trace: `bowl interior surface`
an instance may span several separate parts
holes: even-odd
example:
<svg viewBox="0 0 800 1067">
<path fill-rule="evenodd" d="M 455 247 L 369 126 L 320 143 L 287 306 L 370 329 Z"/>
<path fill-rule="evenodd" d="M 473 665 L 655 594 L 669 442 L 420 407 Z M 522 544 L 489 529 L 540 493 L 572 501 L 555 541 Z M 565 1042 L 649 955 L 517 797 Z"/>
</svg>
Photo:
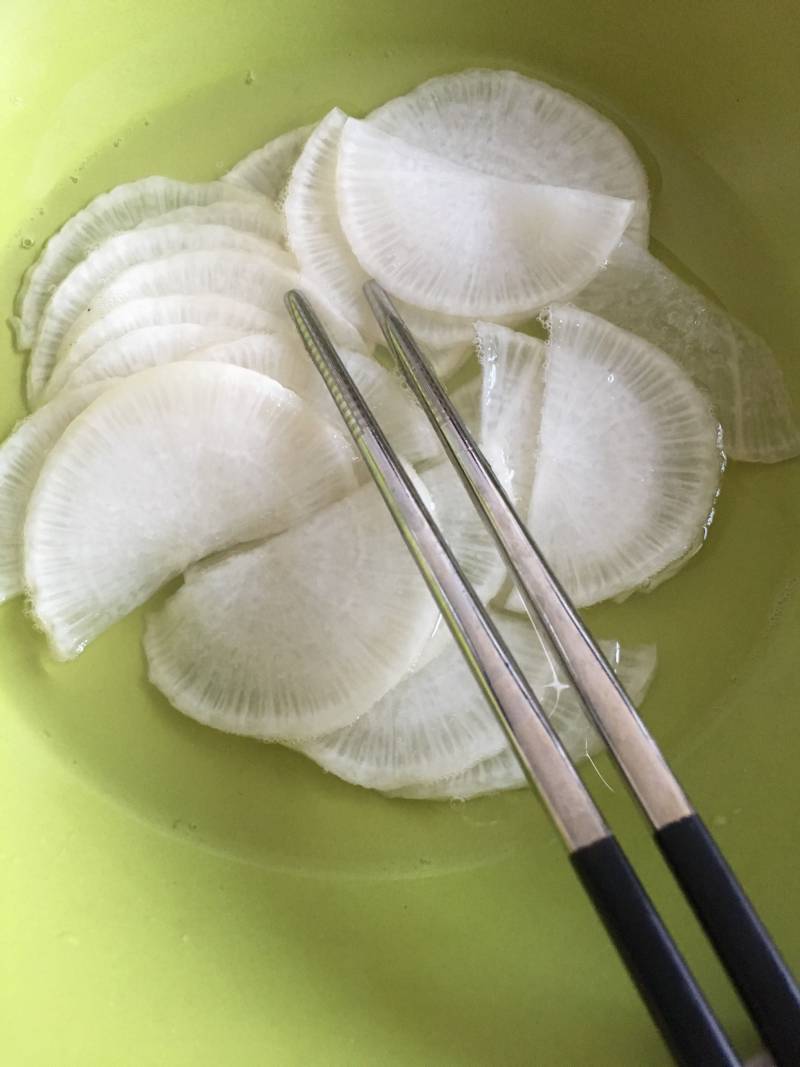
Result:
<svg viewBox="0 0 800 1067">
<path fill-rule="evenodd" d="M 140 643 L 141 611 L 99 639 L 73 664 L 55 664 L 17 601 L 0 606 L 0 682 L 7 938 L 15 972 L 6 994 L 5 1062 L 24 1065 L 272 1063 L 389 1064 L 667 1064 L 666 1056 L 568 866 L 538 801 L 525 792 L 452 806 L 391 801 L 342 784 L 288 751 L 213 733 L 178 715 L 148 686 Z M 337 105 L 357 115 L 431 75 L 475 65 L 512 67 L 571 90 L 618 121 L 640 150 L 652 180 L 654 250 L 765 336 L 779 353 L 794 397 L 800 396 L 797 172 L 800 154 L 794 115 L 800 75 L 787 42 L 797 31 L 792 4 L 676 3 L 643 9 L 634 1 L 489 4 L 436 0 L 328 5 L 313 0 L 102 4 L 6 0 L 0 24 L 9 51 L 0 70 L 0 115 L 6 164 L 0 215 L 0 304 L 9 315 L 19 278 L 49 235 L 91 196 L 122 181 L 156 172 L 198 181 L 218 176 L 254 146 Z M 796 905 L 800 873 L 793 833 L 799 813 L 796 653 L 800 631 L 800 463 L 766 467 L 731 464 L 708 544 L 680 575 L 649 594 L 587 613 L 598 635 L 657 643 L 660 666 L 644 715 L 792 962 L 800 962 Z M 743 1052 L 757 1043 L 606 759 L 584 772 Z M 2 340 L 0 432 L 22 416 L 22 362 L 6 329 Z"/>
</svg>

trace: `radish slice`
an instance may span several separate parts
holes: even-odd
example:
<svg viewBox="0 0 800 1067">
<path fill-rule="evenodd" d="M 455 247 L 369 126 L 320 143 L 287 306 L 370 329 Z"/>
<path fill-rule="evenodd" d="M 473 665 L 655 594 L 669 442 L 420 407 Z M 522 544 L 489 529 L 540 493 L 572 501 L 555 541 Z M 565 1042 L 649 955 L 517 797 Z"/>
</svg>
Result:
<svg viewBox="0 0 800 1067">
<path fill-rule="evenodd" d="M 694 553 L 703 542 L 716 498 L 722 466 L 718 426 L 706 401 L 686 374 L 658 348 L 602 320 L 569 305 L 551 308 L 548 366 L 538 441 L 525 423 L 529 449 L 538 451 L 528 520 L 532 535 L 569 594 L 580 607 L 651 584 L 663 571 Z"/>
<path fill-rule="evenodd" d="M 251 234 L 279 244 L 285 239 L 285 229 L 282 215 L 274 205 L 261 199 L 252 198 L 247 200 L 235 200 L 221 201 L 206 205 L 191 205 L 177 208 L 162 215 L 144 220 L 137 226 L 138 230 L 168 225 L 220 225 Z"/>
<path fill-rule="evenodd" d="M 633 211 L 633 201 L 551 185 L 518 182 L 483 174 L 402 141 L 368 124 L 349 119 L 341 136 L 338 170 L 339 205 L 344 232 L 362 267 L 397 297 L 425 309 L 465 317 L 524 315 L 548 303 L 577 293 L 598 272 L 621 237 Z"/>
<path fill-rule="evenodd" d="M 636 209 L 627 233 L 646 245 L 648 236 L 648 189 L 646 173 L 632 145 L 616 125 L 583 102 L 562 91 L 512 71 L 474 69 L 432 79 L 370 113 L 368 122 L 415 146 L 481 172 L 506 179 L 575 188 L 636 201 Z"/>
<path fill-rule="evenodd" d="M 524 788 L 527 783 L 516 754 L 508 745 L 498 755 L 491 757 L 460 773 L 444 779 L 410 785 L 389 791 L 389 795 L 403 799 L 417 800 L 464 801 L 500 792 Z"/>
<path fill-rule="evenodd" d="M 450 393 L 450 399 L 476 442 L 480 443 L 480 417 L 482 386 L 481 376 L 476 376 L 463 383 Z"/>
<path fill-rule="evenodd" d="M 23 592 L 23 530 L 28 503 L 45 459 L 68 425 L 102 392 L 114 383 L 104 381 L 65 393 L 23 420 L 0 446 L 0 603 Z"/>
<path fill-rule="evenodd" d="M 348 117 L 336 107 L 320 123 L 306 144 L 292 173 L 284 203 L 289 247 L 295 254 L 303 274 L 327 294 L 338 311 L 356 325 L 362 335 L 376 341 L 383 341 L 383 336 L 363 294 L 363 286 L 368 278 L 349 246 L 341 226 L 337 201 L 336 174 L 341 135 Z M 440 349 L 461 345 L 463 351 L 472 335 L 472 320 L 438 315 L 398 302 L 398 309 L 417 339 L 424 345 Z M 441 371 L 440 361 L 434 357 L 437 366 Z"/>
<path fill-rule="evenodd" d="M 734 459 L 756 462 L 777 462 L 800 454 L 800 426 L 776 358 L 764 340 L 676 275 L 645 250 L 626 240 L 612 255 L 607 266 L 574 301 L 583 308 L 637 334 L 666 352 L 709 393 L 725 432 L 725 451 Z"/>
<path fill-rule="evenodd" d="M 448 461 L 427 469 L 421 476 L 433 499 L 435 520 L 467 577 L 482 600 L 488 601 L 497 593 L 503 581 L 504 568 L 500 555 L 477 510 L 472 503 L 457 473 Z"/>
<path fill-rule="evenodd" d="M 494 324 L 478 322 L 475 327 L 476 346 L 482 370 L 480 405 L 480 435 L 484 452 L 509 495 L 513 504 L 524 515 L 529 504 L 535 466 L 535 447 L 540 427 L 547 353 L 545 344 L 534 338 Z"/>
<path fill-rule="evenodd" d="M 134 331 L 98 349 L 73 372 L 66 384 L 67 389 L 105 378 L 123 378 L 152 367 L 183 360 L 232 364 L 269 376 L 297 394 L 337 429 L 343 429 L 342 418 L 325 385 L 298 337 L 287 324 L 282 332 L 244 335 L 227 327 L 186 324 L 150 327 Z M 413 463 L 439 458 L 441 451 L 437 436 L 411 394 L 397 376 L 364 354 L 340 349 L 339 354 L 358 387 L 369 403 L 387 436 L 399 454 Z"/>
<path fill-rule="evenodd" d="M 189 205 L 203 205 L 222 200 L 247 200 L 251 197 L 246 191 L 222 182 L 188 183 L 157 176 L 118 186 L 110 192 L 99 195 L 69 220 L 48 242 L 39 258 L 24 279 L 19 298 L 18 344 L 24 349 L 31 348 L 41 314 L 54 289 L 91 250 L 112 235 L 135 227 L 145 219 L 161 215 L 176 208 Z"/>
<path fill-rule="evenodd" d="M 52 369 L 59 346 L 78 316 L 90 306 L 95 295 L 132 265 L 145 264 L 181 251 L 228 249 L 260 254 L 281 266 L 291 269 L 292 261 L 272 243 L 248 233 L 221 226 L 205 226 L 175 225 L 125 232 L 110 238 L 97 248 L 62 281 L 48 302 L 43 312 L 28 366 L 28 394 L 30 402 L 37 402 Z"/>
<path fill-rule="evenodd" d="M 451 638 L 440 654 L 421 668 L 411 671 L 364 716 L 346 728 L 302 744 L 302 751 L 328 771 L 353 784 L 384 790 L 395 790 L 415 784 L 435 782 L 459 774 L 504 751 L 508 745 L 506 734 L 490 709 L 459 648 Z M 599 739 L 585 718 L 579 698 L 527 623 L 504 616 L 495 619 L 550 720 L 573 751 L 582 753 L 586 737 L 595 748 Z M 602 644 L 604 652 L 613 659 L 618 647 L 614 642 Z M 621 660 L 623 678 L 627 678 L 627 661 L 624 653 Z M 636 649 L 632 658 L 638 664 L 643 651 Z M 646 652 L 652 667 L 654 656 L 652 648 Z"/>
<path fill-rule="evenodd" d="M 507 741 L 499 753 L 452 777 L 408 786 L 392 791 L 393 795 L 410 799 L 450 799 L 465 800 L 492 793 L 525 787 L 527 783 L 517 758 Z M 587 720 L 575 692 L 570 687 L 561 691 L 562 703 L 550 717 L 551 722 L 573 760 L 590 757 L 602 747 L 602 740 Z M 616 642 L 601 642 L 604 653 L 625 686 L 634 704 L 641 704 L 651 683 L 656 667 L 656 646 L 641 645 L 623 648 Z"/>
<path fill-rule="evenodd" d="M 148 327 L 180 325 L 186 323 L 231 329 L 241 335 L 257 333 L 270 333 L 286 329 L 286 317 L 228 297 L 207 294 L 191 296 L 180 295 L 134 299 L 100 316 L 91 312 L 80 316 L 60 346 L 54 368 L 43 393 L 43 400 L 50 400 L 63 386 L 74 370 L 100 348 L 132 332 Z"/>
<path fill-rule="evenodd" d="M 441 458 L 441 448 L 436 434 L 411 393 L 397 376 L 363 353 L 339 348 L 339 355 L 357 387 L 373 411 L 384 432 L 397 453 L 411 464 Z M 318 413 L 338 429 L 343 427 L 342 417 L 320 375 L 297 337 L 291 333 L 284 337 L 251 337 L 197 351 L 188 358 L 231 361 L 269 375 L 297 393 Z"/>
<path fill-rule="evenodd" d="M 358 331 L 332 308 L 324 296 L 303 280 L 297 272 L 271 257 L 228 249 L 213 251 L 183 252 L 129 268 L 94 297 L 91 310 L 96 318 L 129 301 L 171 295 L 197 296 L 203 294 L 229 297 L 257 306 L 290 324 L 283 302 L 286 290 L 300 286 L 306 292 L 335 343 L 349 349 L 363 350 L 364 343 Z"/>
<path fill-rule="evenodd" d="M 263 146 L 247 155 L 222 177 L 222 181 L 238 186 L 277 202 L 288 180 L 293 167 L 315 125 L 311 124 L 290 131 L 268 142 Z"/>
<path fill-rule="evenodd" d="M 308 521 L 261 545 L 191 569 L 181 590 L 147 621 L 145 645 L 151 681 L 185 714 L 222 730 L 261 738 L 297 741 L 352 722 L 401 679 L 425 647 L 436 618 L 435 605 L 377 489 L 371 484 L 312 516 Z"/>
<path fill-rule="evenodd" d="M 338 429 L 343 429 L 342 417 L 319 373 L 296 335 L 290 332 L 283 334 L 250 336 L 196 350 L 186 357 L 191 360 L 233 363 L 269 376 L 296 393 L 320 415 Z M 363 353 L 339 348 L 339 355 L 357 387 L 365 398 L 395 450 L 407 461 L 415 463 L 441 458 L 441 449 L 436 434 L 410 392 L 397 376 Z"/>
<path fill-rule="evenodd" d="M 74 658 L 90 640 L 149 597 L 160 585 L 200 558 L 231 545 L 284 529 L 354 488 L 355 477 L 351 444 L 289 391 L 268 378 L 235 366 L 189 362 L 172 364 L 139 374 L 108 390 L 70 425 L 46 460 L 30 502 L 25 529 L 25 576 L 34 614 L 59 658 Z"/>
<path fill-rule="evenodd" d="M 242 336 L 238 331 L 225 327 L 181 323 L 183 324 L 146 327 L 132 331 L 120 338 L 110 342 L 98 349 L 78 366 L 67 379 L 64 388 L 68 390 L 111 378 L 124 378 L 149 368 L 180 360 L 210 345 L 234 340 Z"/>
</svg>

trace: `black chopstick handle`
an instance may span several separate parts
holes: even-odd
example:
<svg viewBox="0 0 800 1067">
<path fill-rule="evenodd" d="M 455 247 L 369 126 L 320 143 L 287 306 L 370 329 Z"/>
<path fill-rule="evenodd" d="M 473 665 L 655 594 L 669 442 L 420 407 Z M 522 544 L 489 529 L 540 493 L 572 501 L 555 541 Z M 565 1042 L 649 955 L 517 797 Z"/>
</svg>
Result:
<svg viewBox="0 0 800 1067">
<path fill-rule="evenodd" d="M 572 863 L 626 965 L 653 1019 L 677 1062 L 688 1067 L 732 1067 L 740 1062 L 616 839 L 609 836 L 571 853 Z"/>
<path fill-rule="evenodd" d="M 755 910 L 701 818 L 696 813 L 664 826 L 654 834 L 660 848 L 741 997 L 778 1067 L 798 1067 L 800 1063 L 800 990 Z"/>
</svg>

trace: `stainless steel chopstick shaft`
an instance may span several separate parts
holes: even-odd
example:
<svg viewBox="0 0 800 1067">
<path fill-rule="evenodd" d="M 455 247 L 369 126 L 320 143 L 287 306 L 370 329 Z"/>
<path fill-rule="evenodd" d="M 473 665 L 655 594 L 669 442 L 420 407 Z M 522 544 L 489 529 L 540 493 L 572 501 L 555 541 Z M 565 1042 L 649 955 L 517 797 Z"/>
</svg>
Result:
<svg viewBox="0 0 800 1067">
<path fill-rule="evenodd" d="M 800 990 L 735 876 L 647 730 L 625 692 L 517 514 L 489 464 L 467 430 L 421 350 L 384 291 L 373 281 L 364 290 L 390 347 L 498 544 L 531 616 L 542 624 L 614 757 L 654 829 L 657 842 L 706 931 L 779 1067 L 800 1064 Z"/>
<path fill-rule="evenodd" d="M 286 297 L 287 307 L 401 533 L 486 698 L 505 730 L 531 783 L 536 786 L 567 847 L 573 865 L 635 981 L 644 1000 L 679 1064 L 732 1065 L 739 1061 L 634 872 L 600 814 L 546 718 L 536 698 L 417 493 L 412 482 L 346 370 L 307 301 L 300 293 L 291 292 Z"/>
</svg>

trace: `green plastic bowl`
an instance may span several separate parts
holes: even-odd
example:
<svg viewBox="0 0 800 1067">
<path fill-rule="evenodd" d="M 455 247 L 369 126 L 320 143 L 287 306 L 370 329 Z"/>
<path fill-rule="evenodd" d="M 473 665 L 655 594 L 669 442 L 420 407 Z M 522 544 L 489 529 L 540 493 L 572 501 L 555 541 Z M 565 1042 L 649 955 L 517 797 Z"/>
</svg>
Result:
<svg viewBox="0 0 800 1067">
<path fill-rule="evenodd" d="M 573 874 L 538 801 L 525 792 L 452 806 L 391 801 L 336 782 L 293 753 L 216 734 L 180 717 L 146 685 L 138 615 L 122 623 L 69 666 L 53 663 L 17 601 L 0 607 L 3 988 L 2 1062 L 10 1067 L 213 1067 L 223 1064 L 418 1065 L 660 1065 L 669 1060 Z M 357 114 L 437 73 L 479 64 L 514 67 L 570 89 L 619 121 L 642 152 L 652 180 L 656 248 L 772 341 L 797 395 L 800 269 L 797 15 L 791 0 L 649 4 L 631 0 L 488 3 L 435 0 L 316 2 L 165 0 L 6 0 L 0 13 L 0 117 L 5 173 L 0 209 L 2 307 L 9 311 L 19 277 L 48 235 L 91 196 L 121 181 L 152 173 L 207 180 L 268 138 L 339 105 Z M 679 577 L 648 595 L 589 613 L 598 634 L 658 642 L 661 667 L 644 712 L 792 963 L 800 963 L 800 867 L 795 835 L 800 808 L 797 654 L 800 625 L 800 464 L 730 467 L 709 544 Z M 739 1046 L 748 1055 L 758 1043 L 607 760 L 585 773 Z M 0 430 L 20 417 L 22 361 L 4 334 Z"/>
</svg>

